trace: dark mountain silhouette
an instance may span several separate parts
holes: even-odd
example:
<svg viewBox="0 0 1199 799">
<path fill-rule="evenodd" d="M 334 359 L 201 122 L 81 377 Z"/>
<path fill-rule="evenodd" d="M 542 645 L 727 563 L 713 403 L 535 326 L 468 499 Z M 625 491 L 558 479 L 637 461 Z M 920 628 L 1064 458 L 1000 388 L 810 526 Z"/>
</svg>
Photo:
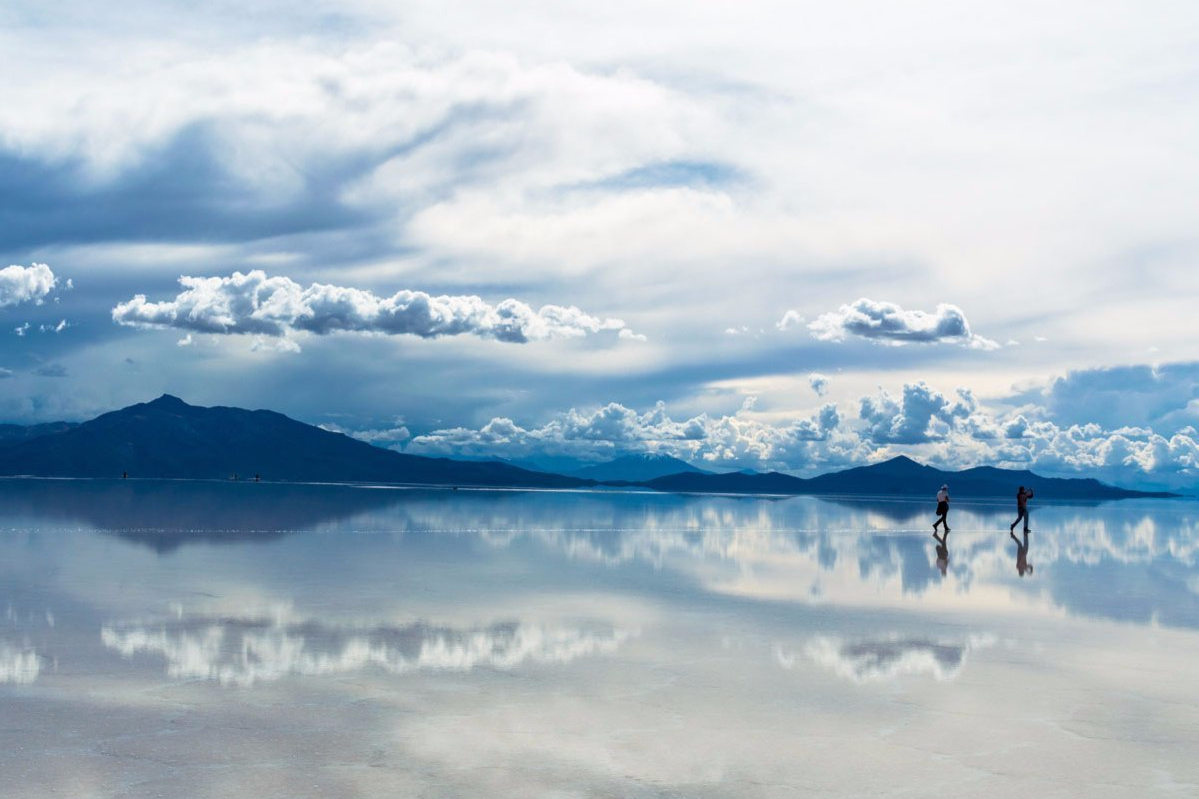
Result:
<svg viewBox="0 0 1199 799">
<path fill-rule="evenodd" d="M 610 461 L 567 472 L 571 476 L 583 479 L 602 481 L 616 480 L 632 482 L 641 482 L 679 473 L 709 473 L 677 458 L 665 455 L 639 454 L 620 457 Z"/>
<path fill-rule="evenodd" d="M 32 425 L 0 424 L 0 444 L 7 442 L 22 441 L 70 429 L 78 425 L 68 422 L 52 422 Z"/>
<path fill-rule="evenodd" d="M 411 455 L 385 449 L 265 410 L 192 406 L 173 396 L 165 395 L 153 401 L 107 413 L 82 424 L 55 423 L 30 427 L 8 426 L 9 438 L 0 437 L 0 475 L 15 476 L 114 478 L 125 472 L 135 478 L 224 479 L 236 474 L 246 479 L 258 473 L 266 481 L 301 482 L 367 482 L 439 485 L 565 488 L 597 485 L 636 486 L 675 492 L 754 494 L 893 495 L 931 498 L 942 483 L 948 483 L 953 497 L 1011 497 L 1019 484 L 1036 488 L 1038 498 L 1086 500 L 1176 496 L 1168 493 L 1127 490 L 1089 479 L 1046 478 L 1029 471 L 979 467 L 957 472 L 939 470 L 900 456 L 884 462 L 805 479 L 776 472 L 712 474 L 667 457 L 633 456 L 565 475 L 530 470 L 496 460 L 465 461 Z"/>
<path fill-rule="evenodd" d="M 173 396 L 165 395 L 155 400 L 114 411 L 65 430 L 21 441 L 0 444 L 0 474 L 63 477 L 120 477 L 124 471 L 132 477 L 167 478 L 227 478 L 235 473 L 246 478 L 258 473 L 265 480 L 288 481 L 374 482 L 532 487 L 571 487 L 589 484 L 577 478 L 534 472 L 499 463 L 470 463 L 402 454 L 308 425 L 272 411 L 192 406 Z"/>
<path fill-rule="evenodd" d="M 1177 496 L 1166 492 L 1143 492 L 1111 486 L 1092 479 L 1068 479 L 1043 477 L 1026 470 L 1009 470 L 992 467 L 978 467 L 956 472 L 943 470 L 920 464 L 903 455 L 884 462 L 805 479 L 777 473 L 757 474 L 677 474 L 646 481 L 644 485 L 658 490 L 715 493 L 763 493 L 786 494 L 933 496 L 942 484 L 948 484 L 953 498 L 1013 496 L 1019 485 L 1034 487 L 1040 499 L 1109 499 Z"/>
</svg>

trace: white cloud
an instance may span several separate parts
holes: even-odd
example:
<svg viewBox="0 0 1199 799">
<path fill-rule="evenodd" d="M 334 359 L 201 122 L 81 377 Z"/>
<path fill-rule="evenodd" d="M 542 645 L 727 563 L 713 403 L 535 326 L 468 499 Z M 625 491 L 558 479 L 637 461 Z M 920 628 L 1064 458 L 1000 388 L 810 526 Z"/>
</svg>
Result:
<svg viewBox="0 0 1199 799">
<path fill-rule="evenodd" d="M 776 325 L 777 329 L 783 331 L 797 327 L 804 322 L 804 318 L 797 311 L 792 309 L 787 311 Z"/>
<path fill-rule="evenodd" d="M 70 326 L 66 319 L 62 319 L 57 324 L 39 324 L 39 332 L 48 333 L 60 333 Z"/>
<path fill-rule="evenodd" d="M 863 434 L 875 443 L 916 444 L 944 438 L 954 429 L 956 420 L 969 418 L 977 408 L 977 403 L 970 391 L 959 388 L 957 400 L 951 400 L 923 382 L 904 384 L 902 396 L 897 399 L 882 389 L 876 397 L 867 396 L 860 399 L 859 417 L 865 424 Z"/>
<path fill-rule="evenodd" d="M 620 331 L 623 337 L 637 337 L 618 319 L 593 317 L 572 306 L 545 305 L 536 311 L 519 300 L 507 299 L 493 305 L 476 296 L 434 296 L 418 291 L 401 290 L 385 298 L 366 290 L 321 284 L 304 287 L 287 277 L 269 277 L 259 269 L 247 273 L 235 272 L 229 277 L 184 277 L 178 280 L 185 289 L 172 300 L 151 302 L 142 294 L 113 308 L 112 319 L 120 325 L 145 328 L 172 328 L 211 334 L 247 334 L 278 338 L 297 348 L 288 336 L 295 333 L 322 335 L 338 332 L 372 333 L 430 338 L 468 334 L 505 342 L 522 343 L 535 340 L 579 337 L 603 331 Z"/>
<path fill-rule="evenodd" d="M 26 322 L 13 329 L 13 332 L 19 337 L 24 337 L 30 329 L 31 325 L 29 322 Z"/>
<path fill-rule="evenodd" d="M 896 304 L 861 298 L 851 304 L 843 305 L 836 311 L 824 314 L 808 325 L 814 337 L 826 341 L 842 341 L 853 336 L 893 345 L 946 342 L 959 344 L 976 349 L 990 350 L 1000 348 L 998 343 L 973 333 L 963 312 L 954 305 L 940 303 L 932 314 L 917 310 L 906 310 Z"/>
<path fill-rule="evenodd" d="M 401 424 L 391 428 L 355 430 L 345 428 L 332 422 L 319 425 L 322 429 L 343 434 L 366 442 L 381 446 L 397 445 L 407 441 L 412 437 L 408 428 Z"/>
<path fill-rule="evenodd" d="M 506 418 L 495 418 L 477 430 L 463 427 L 439 430 L 414 437 L 405 451 L 420 454 L 520 457 L 541 454 L 569 455 L 593 458 L 625 453 L 660 453 L 713 466 L 767 466 L 783 468 L 811 468 L 819 464 L 847 464 L 853 457 L 844 447 L 857 444 L 840 433 L 842 418 L 834 404 L 826 404 L 816 414 L 775 425 L 749 417 L 754 402 L 749 397 L 737 414 L 715 417 L 704 414 L 680 420 L 672 418 L 661 401 L 643 414 L 616 402 L 587 412 L 574 409 L 559 414 L 540 427 L 525 428 Z"/>
<path fill-rule="evenodd" d="M 819 396 L 823 397 L 827 393 L 829 382 L 829 378 L 824 374 L 812 372 L 808 378 L 809 385 L 814 392 Z"/>
<path fill-rule="evenodd" d="M 0 269 L 0 308 L 12 306 L 27 302 L 42 304 L 47 296 L 56 288 L 58 281 L 50 267 L 43 263 L 35 263 L 28 267 L 13 265 Z"/>
</svg>

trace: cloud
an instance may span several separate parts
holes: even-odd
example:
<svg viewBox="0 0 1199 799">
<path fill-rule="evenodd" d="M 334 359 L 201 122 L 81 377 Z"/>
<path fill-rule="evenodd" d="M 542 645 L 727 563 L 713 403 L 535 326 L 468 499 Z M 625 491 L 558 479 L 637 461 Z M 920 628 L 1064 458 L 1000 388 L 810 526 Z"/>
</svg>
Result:
<svg viewBox="0 0 1199 799">
<path fill-rule="evenodd" d="M 627 453 L 664 454 L 712 466 L 766 466 L 784 468 L 812 468 L 819 464 L 844 464 L 853 457 L 842 449 L 857 443 L 841 433 L 842 417 L 834 404 L 826 404 L 813 415 L 775 424 L 749 418 L 754 404 L 748 399 L 737 414 L 714 417 L 703 414 L 684 419 L 673 419 L 662 401 L 643 413 L 617 403 L 582 411 L 574 409 L 558 414 L 542 426 L 526 428 L 507 418 L 495 418 L 478 429 L 461 427 L 438 430 L 414 437 L 404 451 L 416 454 L 519 457 L 541 455 L 564 455 L 592 460 Z"/>
<path fill-rule="evenodd" d="M 46 364 L 34 370 L 35 374 L 43 377 L 60 378 L 68 377 L 68 372 L 64 366 L 60 364 Z"/>
<path fill-rule="evenodd" d="M 35 263 L 28 267 L 13 265 L 0 269 L 0 308 L 12 306 L 27 302 L 42 304 L 47 296 L 56 288 L 58 281 L 50 267 L 43 263 Z"/>
<path fill-rule="evenodd" d="M 776 325 L 776 328 L 781 331 L 785 331 L 797 327 L 803 323 L 804 319 L 796 310 L 788 310 Z"/>
<path fill-rule="evenodd" d="M 829 378 L 823 374 L 814 372 L 809 375 L 808 382 L 813 391 L 819 396 L 823 397 L 827 392 L 829 382 Z"/>
<path fill-rule="evenodd" d="M 24 337 L 30 329 L 31 325 L 29 322 L 26 322 L 13 329 L 13 332 L 19 337 Z"/>
<path fill-rule="evenodd" d="M 320 335 L 342 332 L 412 335 L 427 339 L 468 334 L 510 343 L 584 336 L 602 331 L 620 331 L 623 338 L 636 337 L 619 319 L 593 317 L 573 306 L 544 305 L 538 310 L 512 298 L 493 305 L 476 296 L 434 296 L 418 291 L 401 290 L 385 298 L 366 290 L 315 283 L 305 287 L 287 277 L 269 277 L 259 269 L 247 273 L 235 272 L 229 277 L 180 277 L 184 290 L 171 300 L 152 303 L 142 294 L 112 308 L 112 318 L 119 325 L 143 328 L 171 328 L 210 334 L 245 334 L 282 338 L 298 332 Z"/>
<path fill-rule="evenodd" d="M 274 681 L 290 676 L 339 675 L 375 668 L 391 673 L 426 671 L 470 671 L 476 669 L 513 669 L 525 663 L 567 664 L 577 658 L 614 652 L 632 633 L 627 630 L 562 628 L 513 622 L 463 629 L 415 624 L 403 626 L 341 627 L 314 621 L 297 622 L 259 618 L 209 618 L 196 616 L 157 625 L 105 625 L 100 632 L 104 645 L 127 658 L 141 652 L 163 656 L 171 677 L 215 680 L 222 684 L 248 686 L 261 681 Z"/>
<path fill-rule="evenodd" d="M 355 430 L 348 429 L 333 423 L 325 423 L 318 426 L 323 429 L 352 437 L 356 439 L 380 446 L 398 445 L 409 440 L 412 436 L 408 428 L 400 423 L 394 428 Z"/>
<path fill-rule="evenodd" d="M 956 343 L 976 349 L 990 350 L 1000 348 L 998 343 L 973 333 L 963 312 L 954 305 L 939 304 L 934 314 L 917 310 L 909 311 L 893 303 L 861 298 L 851 304 L 842 305 L 837 311 L 823 314 L 807 326 L 815 338 L 826 341 L 842 341 L 851 336 L 869 339 L 877 342 L 895 345 L 911 343 Z"/>
<path fill-rule="evenodd" d="M 0 379 L 8 379 L 13 377 L 14 373 L 12 370 L 5 368 L 0 368 Z"/>
<path fill-rule="evenodd" d="M 931 677 L 938 681 L 952 680 L 960 673 L 970 652 L 994 644 L 993 636 L 973 636 L 962 642 L 944 642 L 927 639 L 897 637 L 846 642 L 831 637 L 819 636 L 810 641 L 803 652 L 809 659 L 839 677 L 858 683 L 890 681 L 902 676 Z M 789 668 L 794 661 L 794 656 L 776 648 L 776 657 L 780 665 Z"/>
<path fill-rule="evenodd" d="M 978 406 L 971 392 L 959 388 L 957 400 L 951 400 L 923 382 L 904 384 L 901 397 L 897 399 L 883 389 L 875 397 L 867 396 L 860 399 L 859 417 L 865 424 L 864 435 L 875 443 L 916 444 L 945 438 L 953 430 L 956 420 L 968 418 Z"/>
</svg>

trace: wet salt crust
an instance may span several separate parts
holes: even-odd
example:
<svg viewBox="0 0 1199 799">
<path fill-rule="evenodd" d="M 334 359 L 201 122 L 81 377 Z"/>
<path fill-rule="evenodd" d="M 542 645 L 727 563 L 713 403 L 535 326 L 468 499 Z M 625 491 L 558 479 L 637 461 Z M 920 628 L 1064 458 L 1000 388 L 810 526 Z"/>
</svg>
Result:
<svg viewBox="0 0 1199 799">
<path fill-rule="evenodd" d="M 1077 505 L 1037 502 L 1027 558 L 1036 570 L 1019 576 L 1007 502 L 955 502 L 946 574 L 939 571 L 927 502 L 610 493 L 403 490 L 365 487 L 0 480 L 0 767 L 7 795 L 23 797 L 634 796 L 859 796 L 871 792 L 917 796 L 1179 796 L 1197 791 L 1199 614 L 1199 503 L 1148 501 Z"/>
</svg>

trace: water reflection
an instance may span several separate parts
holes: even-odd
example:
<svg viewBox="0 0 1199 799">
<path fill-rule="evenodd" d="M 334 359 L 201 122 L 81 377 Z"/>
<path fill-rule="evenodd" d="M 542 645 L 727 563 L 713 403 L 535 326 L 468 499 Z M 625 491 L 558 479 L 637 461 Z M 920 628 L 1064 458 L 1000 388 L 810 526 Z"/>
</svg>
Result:
<svg viewBox="0 0 1199 799">
<path fill-rule="evenodd" d="M 511 669 L 526 662 L 564 664 L 583 656 L 612 653 L 632 632 L 599 627 L 592 629 L 549 627 L 510 621 L 478 629 L 455 629 L 416 623 L 400 626 L 349 627 L 326 624 L 318 620 L 292 621 L 252 617 L 216 618 L 195 615 L 157 624 L 106 624 L 101 631 L 102 644 L 128 658 L 143 652 L 165 658 L 167 673 L 173 677 L 209 679 L 244 687 L 289 676 L 329 676 L 376 668 L 395 675 L 424 670 L 469 671 L 476 668 Z"/>
<path fill-rule="evenodd" d="M 99 484 L 0 480 L 0 768 L 7 792 L 23 796 L 244 796 L 248 778 L 263 796 L 573 795 L 858 796 L 921 785 L 927 774 L 952 775 L 924 793 L 1059 794 L 1061 763 L 1079 763 L 1080 794 L 1142 795 L 1144 785 L 1190 786 L 1199 780 L 1190 752 L 1199 744 L 1191 664 L 1199 654 L 1199 584 L 1195 567 L 1199 504 L 1155 502 L 1039 506 L 1035 579 L 1014 575 L 1009 504 L 955 503 L 953 532 L 930 542 L 925 503 L 877 499 L 679 497 L 653 494 L 398 490 L 342 487 L 147 483 L 109 490 Z M 1012 740 L 1022 747 L 1018 767 L 1041 763 L 1041 776 L 1009 773 Z"/>
<path fill-rule="evenodd" d="M 1135 502 L 1041 506 L 1035 584 L 1022 589 L 1020 578 L 1034 573 L 1026 540 L 1016 539 L 1014 576 L 1007 503 L 955 503 L 953 557 L 947 534 L 928 545 L 924 504 L 891 499 L 707 497 L 636 493 L 396 490 L 338 486 L 294 486 L 205 483 L 0 480 L 0 529 L 31 530 L 71 520 L 176 557 L 178 548 L 192 542 L 233 545 L 249 541 L 277 546 L 282 537 L 298 531 L 365 534 L 387 543 L 354 545 L 330 562 L 328 548 L 346 549 L 346 540 L 306 539 L 301 550 L 314 569 L 325 569 L 343 580 L 357 567 L 370 572 L 381 552 L 415 553 L 455 547 L 471 557 L 483 557 L 478 547 L 527 559 L 536 550 L 618 571 L 643 563 L 657 574 L 652 583 L 682 580 L 704 592 L 797 602 L 968 604 L 976 592 L 1002 587 L 1011 602 L 1036 601 L 1047 591 L 1056 605 L 1073 612 L 1111 618 L 1154 618 L 1170 624 L 1199 628 L 1199 599 L 1191 572 L 1199 545 L 1199 506 L 1192 502 Z M 1100 588 L 1114 579 L 1137 586 L 1134 598 L 1119 597 Z"/>
<path fill-rule="evenodd" d="M 1023 532 L 1023 540 L 1017 537 L 1014 532 L 1009 532 L 1010 537 L 1016 543 L 1016 569 L 1019 576 L 1032 575 L 1035 566 L 1028 560 L 1029 544 L 1029 532 L 1026 528 Z"/>
<path fill-rule="evenodd" d="M 855 683 L 892 681 L 902 676 L 925 676 L 940 681 L 952 680 L 962 671 L 970 652 L 991 646 L 996 642 L 993 635 L 973 635 L 961 641 L 939 641 L 922 638 L 908 638 L 894 637 L 849 641 L 827 636 L 815 636 L 806 646 L 803 653 L 806 658 L 837 676 Z M 776 647 L 776 656 L 780 665 L 789 669 L 794 667 L 796 655 Z"/>
</svg>

